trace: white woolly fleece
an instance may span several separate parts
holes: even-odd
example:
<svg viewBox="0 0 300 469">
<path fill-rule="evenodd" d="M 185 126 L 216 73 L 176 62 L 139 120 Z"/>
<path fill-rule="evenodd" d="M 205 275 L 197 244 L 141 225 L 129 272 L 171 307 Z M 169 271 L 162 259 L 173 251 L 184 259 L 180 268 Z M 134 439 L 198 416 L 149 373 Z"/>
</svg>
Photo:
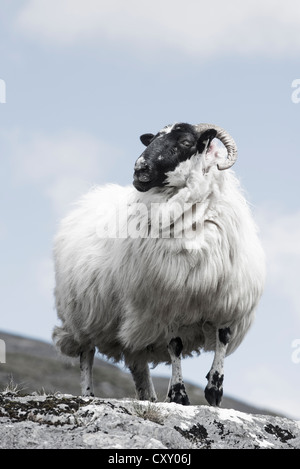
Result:
<svg viewBox="0 0 300 469">
<path fill-rule="evenodd" d="M 168 185 L 164 188 L 154 188 L 142 194 L 134 188 L 115 185 L 94 188 L 80 200 L 73 212 L 63 220 L 55 242 L 54 252 L 56 275 L 56 306 L 62 325 L 54 329 L 54 339 L 61 352 L 76 357 L 85 346 L 96 346 L 100 352 L 119 361 L 122 357 L 129 366 L 137 356 L 154 363 L 170 360 L 166 345 L 171 337 L 181 336 L 183 344 L 183 357 L 197 351 L 215 349 L 216 329 L 230 327 L 232 334 L 227 353 L 231 353 L 239 345 L 254 319 L 254 311 L 263 290 L 265 271 L 264 256 L 250 210 L 232 170 L 220 171 L 215 166 L 222 156 L 213 145 L 206 156 L 196 155 L 179 165 L 168 177 Z M 159 216 L 164 220 L 170 220 L 169 227 L 170 237 L 151 237 L 151 222 Z M 130 230 L 130 223 L 135 229 L 140 223 L 141 237 L 126 236 Z M 174 236 L 175 221 L 184 218 L 180 236 Z M 194 231 L 190 222 L 197 224 L 195 235 L 191 237 Z M 151 214 L 145 226 L 145 213 Z M 145 208 L 137 212 L 137 204 Z"/>
</svg>

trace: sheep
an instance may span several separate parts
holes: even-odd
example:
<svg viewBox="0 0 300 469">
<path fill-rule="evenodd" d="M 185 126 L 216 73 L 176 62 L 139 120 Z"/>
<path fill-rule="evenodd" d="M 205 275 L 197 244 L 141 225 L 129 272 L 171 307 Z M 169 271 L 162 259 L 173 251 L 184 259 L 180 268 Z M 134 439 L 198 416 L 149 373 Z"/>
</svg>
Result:
<svg viewBox="0 0 300 469">
<path fill-rule="evenodd" d="M 62 325 L 54 327 L 53 340 L 61 354 L 73 357 L 80 356 L 81 384 L 82 395 L 93 395 L 92 371 L 95 349 L 116 362 L 123 361 L 130 370 L 139 400 L 157 401 L 157 397 L 150 374 L 149 364 L 156 365 L 163 362 L 171 364 L 171 377 L 167 395 L 168 401 L 188 406 L 189 402 L 182 375 L 181 359 L 203 351 L 214 351 L 212 366 L 206 377 L 205 397 L 210 405 L 220 406 L 223 393 L 224 359 L 239 346 L 254 319 L 256 307 L 263 292 L 265 273 L 264 253 L 259 240 L 257 228 L 236 176 L 230 168 L 238 157 L 235 141 L 226 131 L 215 125 L 176 123 L 165 127 L 156 134 L 143 134 L 139 139 L 147 147 L 135 163 L 133 185 L 122 187 L 115 184 L 93 188 L 81 198 L 76 207 L 62 222 L 54 243 L 56 310 Z M 216 145 L 217 139 L 223 143 L 227 151 L 227 158 Z"/>
</svg>

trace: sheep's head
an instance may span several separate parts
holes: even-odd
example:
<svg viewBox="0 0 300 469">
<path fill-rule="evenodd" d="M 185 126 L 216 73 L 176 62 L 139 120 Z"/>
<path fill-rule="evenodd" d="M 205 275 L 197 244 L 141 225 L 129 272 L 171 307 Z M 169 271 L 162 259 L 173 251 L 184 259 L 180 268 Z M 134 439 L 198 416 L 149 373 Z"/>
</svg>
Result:
<svg viewBox="0 0 300 469">
<path fill-rule="evenodd" d="M 140 192 L 145 192 L 154 187 L 162 187 L 166 185 L 167 181 L 167 174 L 174 170 L 178 164 L 189 159 L 197 153 L 202 154 L 209 146 L 212 139 L 217 138 L 225 145 L 228 154 L 227 159 L 222 165 L 218 165 L 219 170 L 230 168 L 234 163 L 237 157 L 237 151 L 235 143 L 231 136 L 224 130 L 214 125 L 206 124 L 192 125 L 184 123 L 178 123 L 166 127 L 156 134 L 143 134 L 140 138 L 141 142 L 147 147 L 135 163 L 133 184 Z"/>
</svg>

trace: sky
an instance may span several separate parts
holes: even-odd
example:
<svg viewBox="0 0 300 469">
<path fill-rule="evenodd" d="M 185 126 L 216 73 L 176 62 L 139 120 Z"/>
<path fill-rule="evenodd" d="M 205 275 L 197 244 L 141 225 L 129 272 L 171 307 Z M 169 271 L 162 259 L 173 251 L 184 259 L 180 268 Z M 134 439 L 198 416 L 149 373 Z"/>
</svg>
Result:
<svg viewBox="0 0 300 469">
<path fill-rule="evenodd" d="M 121 185 L 131 184 L 134 162 L 144 149 L 138 137 L 144 133 L 155 133 L 166 125 L 176 122 L 210 122 L 227 129 L 236 140 L 239 154 L 234 170 L 241 182 L 260 230 L 260 236 L 267 256 L 267 281 L 254 324 L 242 344 L 225 362 L 224 393 L 229 396 L 300 419 L 300 267 L 300 147 L 300 3 L 296 0 L 213 0 L 209 2 L 198 0 L 125 0 L 0 0 L 0 162 L 1 178 L 0 194 L 1 288 L 0 329 L 50 342 L 53 327 L 57 323 L 53 297 L 54 279 L 52 257 L 53 239 L 61 219 L 79 197 L 95 184 L 117 183 Z M 204 386 L 213 357 L 211 353 L 183 360 L 184 380 Z M 151 373 L 170 376 L 170 367 L 159 366 Z"/>
</svg>

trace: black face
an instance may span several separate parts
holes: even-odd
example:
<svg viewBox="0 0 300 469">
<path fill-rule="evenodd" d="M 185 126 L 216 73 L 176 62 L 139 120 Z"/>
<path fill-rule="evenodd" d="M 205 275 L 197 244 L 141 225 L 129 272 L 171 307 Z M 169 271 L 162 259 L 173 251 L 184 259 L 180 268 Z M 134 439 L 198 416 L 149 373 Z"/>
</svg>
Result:
<svg viewBox="0 0 300 469">
<path fill-rule="evenodd" d="M 211 141 L 216 135 L 216 131 L 212 129 L 205 132 L 199 138 L 193 126 L 183 123 L 167 126 L 156 135 L 150 134 L 145 134 L 140 137 L 143 144 L 147 146 L 146 150 L 144 151 L 135 163 L 133 184 L 138 191 L 145 192 L 154 187 L 163 187 L 166 183 L 167 173 L 174 170 L 179 163 L 188 159 L 197 152 L 201 153 L 204 149 L 207 140 Z"/>
</svg>

